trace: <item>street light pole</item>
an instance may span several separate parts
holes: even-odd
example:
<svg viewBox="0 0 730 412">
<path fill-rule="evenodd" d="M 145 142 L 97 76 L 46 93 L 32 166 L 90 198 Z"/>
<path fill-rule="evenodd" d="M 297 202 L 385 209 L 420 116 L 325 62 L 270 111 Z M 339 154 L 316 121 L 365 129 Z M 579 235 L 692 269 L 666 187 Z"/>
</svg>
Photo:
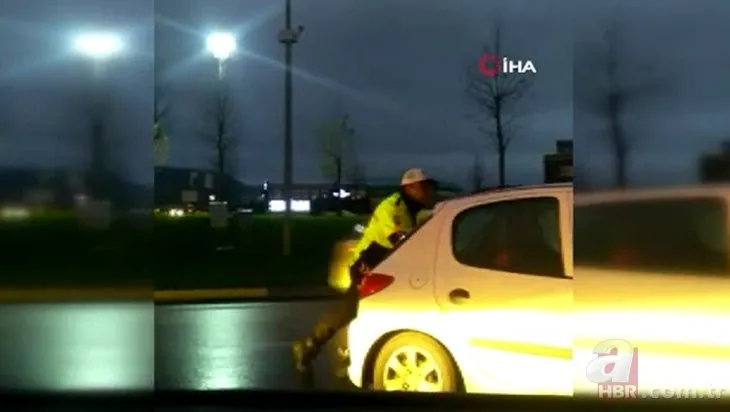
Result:
<svg viewBox="0 0 730 412">
<path fill-rule="evenodd" d="M 109 158 L 110 154 L 107 140 L 108 136 L 107 123 L 106 119 L 108 107 L 107 85 L 105 79 L 106 62 L 101 59 L 96 59 L 92 61 L 93 77 L 91 84 L 89 113 L 91 125 L 91 173 L 92 185 L 91 190 L 93 195 L 102 198 L 106 198 L 108 188 Z"/>
<path fill-rule="evenodd" d="M 218 78 L 219 82 L 223 80 L 225 72 L 225 66 L 226 60 L 224 59 L 217 59 L 218 65 Z"/>
<path fill-rule="evenodd" d="M 284 256 L 290 256 L 292 251 L 291 242 L 291 223 L 292 213 L 291 209 L 293 177 L 293 155 L 292 122 L 292 71 L 293 45 L 297 43 L 304 28 L 300 26 L 296 29 L 292 28 L 292 19 L 291 0 L 286 0 L 285 7 L 285 28 L 279 32 L 279 42 L 285 45 L 285 80 L 284 85 L 285 91 L 284 102 L 285 100 L 284 113 L 284 141 L 283 192 L 285 203 L 285 210 L 283 230 L 283 252 Z"/>
<path fill-rule="evenodd" d="M 89 115 L 91 119 L 91 138 L 90 142 L 91 156 L 90 164 L 93 196 L 106 196 L 109 153 L 106 140 L 107 126 L 105 119 L 108 101 L 105 78 L 106 63 L 121 53 L 124 47 L 122 39 L 113 33 L 86 33 L 75 38 L 73 45 L 76 52 L 90 60 L 92 65 L 93 82 L 91 82 Z"/>
<path fill-rule="evenodd" d="M 229 120 L 225 118 L 227 109 L 224 105 L 225 84 L 224 83 L 227 58 L 217 58 L 218 66 L 218 75 L 216 85 L 215 105 L 216 139 L 218 143 L 225 137 L 221 136 L 224 125 L 222 124 Z M 224 190 L 225 182 L 225 174 L 223 158 L 225 154 L 219 145 L 216 145 L 216 172 L 215 197 L 216 202 L 225 202 L 230 200 L 226 198 Z"/>
<path fill-rule="evenodd" d="M 237 39 L 233 33 L 221 32 L 209 34 L 207 41 L 207 49 L 216 60 L 218 69 L 217 74 L 215 102 L 216 112 L 216 136 L 219 144 L 223 138 L 222 134 L 225 120 L 223 111 L 227 109 L 224 105 L 224 81 L 226 73 L 226 66 L 237 50 Z M 217 144 L 216 153 L 218 163 L 216 179 L 219 181 L 216 187 L 216 194 L 219 201 L 224 200 L 224 186 L 225 176 L 224 163 L 222 159 L 224 155 L 220 146 Z"/>
</svg>

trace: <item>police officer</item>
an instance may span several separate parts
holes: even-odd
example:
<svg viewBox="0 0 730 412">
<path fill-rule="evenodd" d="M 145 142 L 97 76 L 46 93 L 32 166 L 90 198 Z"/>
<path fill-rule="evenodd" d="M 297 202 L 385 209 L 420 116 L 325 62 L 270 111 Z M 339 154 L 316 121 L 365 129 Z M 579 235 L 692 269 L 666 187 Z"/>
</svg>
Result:
<svg viewBox="0 0 730 412">
<path fill-rule="evenodd" d="M 404 239 L 407 233 L 427 218 L 430 214 L 430 209 L 435 205 L 436 182 L 420 169 L 409 169 L 402 175 L 399 191 L 384 199 L 376 208 L 359 242 L 353 251 L 353 261 L 350 267 L 350 286 L 344 299 L 335 306 L 317 324 L 309 337 L 294 343 L 293 354 L 297 370 L 304 374 L 311 374 L 311 363 L 325 345 L 337 332 L 345 327 L 356 317 L 359 297 L 358 287 L 362 279 L 387 256 L 388 252 L 399 242 Z"/>
</svg>

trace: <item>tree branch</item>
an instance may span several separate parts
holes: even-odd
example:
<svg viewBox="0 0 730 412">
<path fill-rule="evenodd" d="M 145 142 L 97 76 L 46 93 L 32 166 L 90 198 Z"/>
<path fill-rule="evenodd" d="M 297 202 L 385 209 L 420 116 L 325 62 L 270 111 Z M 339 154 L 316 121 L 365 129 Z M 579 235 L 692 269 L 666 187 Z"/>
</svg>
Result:
<svg viewBox="0 0 730 412">
<path fill-rule="evenodd" d="M 620 29 L 618 20 L 615 16 L 604 33 L 603 40 L 606 49 L 600 50 L 593 43 L 579 52 L 579 56 L 583 55 L 585 61 L 578 65 L 586 70 L 577 76 L 578 84 L 576 91 L 582 111 L 603 119 L 606 123 L 607 132 L 600 135 L 607 142 L 615 162 L 614 178 L 616 186 L 623 187 L 628 186 L 628 158 L 632 149 L 636 143 L 637 136 L 626 129 L 621 119 L 631 108 L 642 100 L 666 88 L 666 81 L 656 76 L 657 71 L 648 69 L 646 64 L 637 63 L 636 56 L 628 56 L 626 43 L 620 36 L 625 31 Z M 648 73 L 653 73 L 651 78 L 644 77 Z"/>
<path fill-rule="evenodd" d="M 526 91 L 531 85 L 530 79 L 519 74 L 507 73 L 498 73 L 493 76 L 488 76 L 480 70 L 478 66 L 472 63 L 467 67 L 466 92 L 468 97 L 477 109 L 475 120 L 479 131 L 490 140 L 499 157 L 499 178 L 501 187 L 506 184 L 505 159 L 507 151 L 516 133 L 517 128 L 514 124 L 515 115 L 509 116 L 516 108 L 517 102 L 524 96 Z M 490 42 L 486 42 L 481 52 L 502 57 L 502 32 L 500 23 L 498 20 L 494 26 L 493 36 Z"/>
<path fill-rule="evenodd" d="M 215 91 L 206 99 L 208 103 L 208 107 L 204 121 L 205 127 L 201 134 L 211 147 L 213 154 L 213 164 L 217 172 L 222 175 L 229 174 L 232 172 L 232 162 L 234 162 L 233 154 L 239 146 L 239 138 L 233 133 L 235 118 L 235 114 L 233 101 L 223 84 L 218 84 Z"/>
<path fill-rule="evenodd" d="M 343 115 L 336 118 L 326 121 L 318 128 L 314 132 L 319 135 L 322 146 L 322 172 L 326 177 L 338 180 L 349 174 L 355 160 L 354 153 L 349 153 L 353 146 L 355 131 L 350 125 L 350 120 L 347 115 Z"/>
</svg>

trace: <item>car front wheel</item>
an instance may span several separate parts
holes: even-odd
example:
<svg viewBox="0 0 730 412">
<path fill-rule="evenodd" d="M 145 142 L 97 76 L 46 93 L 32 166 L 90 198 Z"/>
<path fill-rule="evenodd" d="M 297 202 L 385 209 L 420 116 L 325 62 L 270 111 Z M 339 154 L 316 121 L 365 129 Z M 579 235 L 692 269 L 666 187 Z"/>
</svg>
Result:
<svg viewBox="0 0 730 412">
<path fill-rule="evenodd" d="M 437 342 L 431 338 L 422 334 L 413 332 L 404 332 L 393 337 L 383 346 L 376 359 L 374 367 L 373 386 L 374 390 L 393 391 L 436 392 L 457 392 L 459 387 L 458 371 L 449 353 Z"/>
</svg>

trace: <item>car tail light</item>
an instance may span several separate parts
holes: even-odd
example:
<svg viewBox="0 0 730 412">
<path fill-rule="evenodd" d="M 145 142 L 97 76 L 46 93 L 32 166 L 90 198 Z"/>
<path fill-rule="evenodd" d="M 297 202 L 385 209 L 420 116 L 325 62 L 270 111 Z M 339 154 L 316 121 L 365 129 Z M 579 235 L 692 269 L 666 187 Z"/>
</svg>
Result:
<svg viewBox="0 0 730 412">
<path fill-rule="evenodd" d="M 395 278 L 389 275 L 377 273 L 372 273 L 365 276 L 360 286 L 359 291 L 360 298 L 364 298 L 370 296 L 379 292 L 383 290 L 389 286 L 394 282 Z"/>
</svg>

